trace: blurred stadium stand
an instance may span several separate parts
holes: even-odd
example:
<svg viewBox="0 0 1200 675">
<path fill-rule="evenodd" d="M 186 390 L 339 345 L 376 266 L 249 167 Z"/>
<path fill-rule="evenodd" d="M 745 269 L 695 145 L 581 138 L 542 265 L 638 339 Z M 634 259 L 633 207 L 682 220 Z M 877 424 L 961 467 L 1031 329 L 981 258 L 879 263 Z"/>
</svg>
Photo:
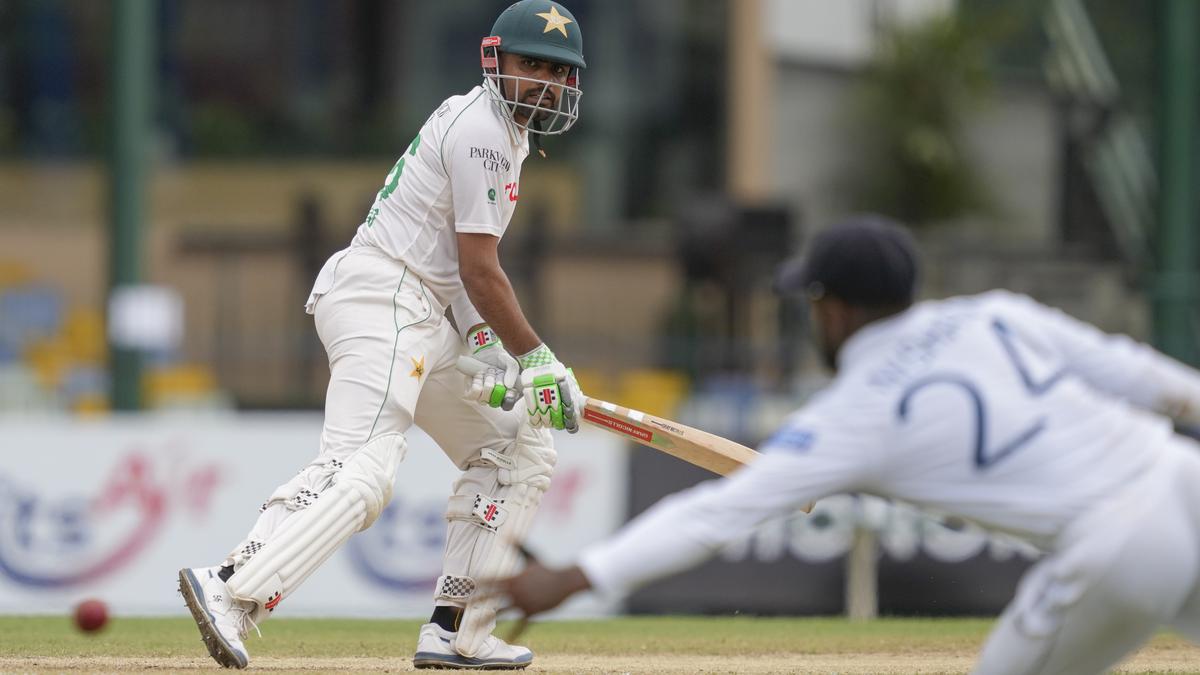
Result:
<svg viewBox="0 0 1200 675">
<path fill-rule="evenodd" d="M 895 205 L 919 227 L 929 266 L 927 295 L 938 296 L 1005 286 L 1030 293 L 1108 328 L 1148 337 L 1151 311 L 1140 286 L 1147 256 L 1144 232 L 1153 180 L 1146 139 L 1155 119 L 1151 18 L 1147 2 L 990 3 L 980 0 L 825 4 L 805 1 L 664 0 L 657 2 L 577 0 L 571 6 L 587 30 L 589 61 L 580 126 L 525 165 L 521 203 L 501 253 L 532 320 L 595 389 L 621 399 L 643 396 L 652 411 L 704 418 L 719 408 L 741 410 L 723 431 L 752 440 L 824 380 L 798 333 L 803 311 L 781 305 L 768 291 L 769 269 L 809 233 L 849 210 L 883 207 L 861 189 L 889 165 L 868 143 L 883 117 L 861 117 L 861 104 L 908 67 L 888 60 L 890 45 L 905 44 L 929 60 L 961 48 L 970 61 L 932 84 L 953 123 L 943 129 L 960 162 L 986 189 L 986 200 L 948 216 L 922 216 L 922 205 Z M 502 2 L 382 2 L 158 0 L 155 127 L 145 243 L 147 280 L 177 289 L 186 300 L 186 333 L 179 353 L 155 357 L 143 385 L 155 405 L 229 405 L 243 408 L 320 407 L 326 374 L 324 355 L 300 306 L 320 262 L 350 239 L 395 151 L 439 100 L 478 81 L 477 40 Z M 0 2 L 0 248 L 0 350 L 5 408 L 35 406 L 92 411 L 106 408 L 102 308 L 105 302 L 104 171 L 110 17 L 102 2 Z M 745 32 L 743 19 L 756 10 L 761 29 Z M 757 176 L 751 188 L 738 180 L 741 170 Z"/>
<path fill-rule="evenodd" d="M 84 414 L 105 412 L 108 408 L 109 377 L 106 365 L 107 345 L 103 315 L 97 308 L 68 307 L 60 290 L 28 278 L 16 263 L 4 267 L 4 282 L 0 284 L 0 411 L 42 412 L 68 410 Z M 220 394 L 213 373 L 206 366 L 183 363 L 177 354 L 157 354 L 144 378 L 148 407 L 152 409 L 229 407 L 228 398 Z"/>
</svg>

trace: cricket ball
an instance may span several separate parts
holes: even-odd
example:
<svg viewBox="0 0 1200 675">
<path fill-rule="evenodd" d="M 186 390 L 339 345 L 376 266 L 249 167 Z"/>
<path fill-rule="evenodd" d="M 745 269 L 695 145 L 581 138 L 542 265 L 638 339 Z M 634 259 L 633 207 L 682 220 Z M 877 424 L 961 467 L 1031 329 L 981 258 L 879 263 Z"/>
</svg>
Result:
<svg viewBox="0 0 1200 675">
<path fill-rule="evenodd" d="M 96 599 L 88 599 L 79 603 L 75 608 L 74 617 L 76 625 L 80 630 L 86 633 L 93 633 L 102 629 L 108 621 L 108 611 L 105 603 Z"/>
</svg>

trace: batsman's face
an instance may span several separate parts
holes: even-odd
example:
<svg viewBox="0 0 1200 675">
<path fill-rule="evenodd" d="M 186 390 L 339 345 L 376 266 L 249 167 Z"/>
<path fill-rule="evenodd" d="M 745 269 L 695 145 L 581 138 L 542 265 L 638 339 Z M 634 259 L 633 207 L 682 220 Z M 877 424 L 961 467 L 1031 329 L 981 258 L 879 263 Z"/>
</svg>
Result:
<svg viewBox="0 0 1200 675">
<path fill-rule="evenodd" d="M 508 101 L 519 105 L 514 113 L 515 120 L 523 124 L 528 122 L 532 113 L 537 121 L 544 120 L 554 113 L 563 94 L 563 87 L 570 75 L 571 68 L 567 65 L 521 55 L 500 52 L 500 74 L 512 76 L 519 79 L 502 78 L 503 94 Z"/>
</svg>

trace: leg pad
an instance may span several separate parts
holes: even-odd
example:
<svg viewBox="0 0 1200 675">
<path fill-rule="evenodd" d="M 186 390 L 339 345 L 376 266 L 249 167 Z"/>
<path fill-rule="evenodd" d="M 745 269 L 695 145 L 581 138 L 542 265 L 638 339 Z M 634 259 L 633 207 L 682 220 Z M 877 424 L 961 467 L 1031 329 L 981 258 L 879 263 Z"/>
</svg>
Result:
<svg viewBox="0 0 1200 675">
<path fill-rule="evenodd" d="M 466 561 L 457 569 L 474 582 L 506 576 L 516 568 L 520 559 L 519 545 L 527 534 L 544 492 L 549 486 L 556 458 L 548 432 L 523 426 L 517 439 L 502 452 L 483 450 L 479 465 L 471 466 L 457 484 L 447 509 L 451 535 L 448 541 L 448 565 L 453 553 Z M 475 657 L 494 628 L 497 600 L 477 601 L 440 596 L 436 601 L 464 605 L 464 610 L 453 648 L 464 657 Z"/>
<path fill-rule="evenodd" d="M 304 498 L 309 503 L 285 520 L 271 537 L 227 580 L 228 588 L 235 598 L 257 602 L 261 612 L 270 611 L 293 591 L 354 533 L 370 527 L 390 500 L 396 471 L 405 454 L 406 444 L 402 434 L 386 434 L 373 439 L 346 459 L 343 466 L 330 477 L 327 487 Z"/>
</svg>

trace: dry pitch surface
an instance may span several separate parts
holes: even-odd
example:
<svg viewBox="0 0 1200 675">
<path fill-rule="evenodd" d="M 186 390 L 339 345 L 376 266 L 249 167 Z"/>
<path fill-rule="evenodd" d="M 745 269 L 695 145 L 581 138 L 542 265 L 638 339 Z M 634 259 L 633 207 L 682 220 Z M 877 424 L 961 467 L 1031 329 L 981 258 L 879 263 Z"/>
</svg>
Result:
<svg viewBox="0 0 1200 675">
<path fill-rule="evenodd" d="M 866 624 L 852 624 L 836 619 L 782 619 L 659 617 L 534 624 L 524 640 L 538 655 L 529 673 L 967 673 L 992 621 L 974 619 L 886 619 Z M 96 636 L 79 635 L 64 617 L 0 618 L 0 672 L 102 672 L 216 670 L 206 653 L 193 626 L 188 619 L 118 619 Z M 264 639 L 250 639 L 251 669 L 275 672 L 408 672 L 419 622 L 277 619 L 263 625 Z M 1162 635 L 1122 666 L 1120 673 L 1200 673 L 1200 649 L 1174 636 Z"/>
</svg>

